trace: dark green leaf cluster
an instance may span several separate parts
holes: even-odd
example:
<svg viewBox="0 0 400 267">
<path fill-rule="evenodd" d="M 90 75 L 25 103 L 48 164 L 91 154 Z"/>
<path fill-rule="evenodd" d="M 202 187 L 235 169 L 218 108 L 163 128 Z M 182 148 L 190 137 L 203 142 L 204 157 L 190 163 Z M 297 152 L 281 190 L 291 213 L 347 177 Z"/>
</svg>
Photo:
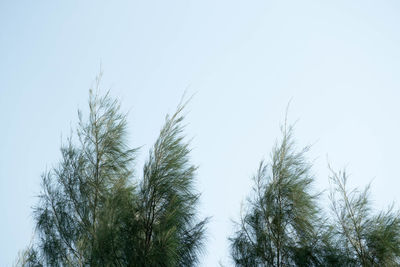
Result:
<svg viewBox="0 0 400 267">
<path fill-rule="evenodd" d="M 126 115 L 121 113 L 119 103 L 107 94 L 98 96 L 100 78 L 97 78 L 95 92 L 90 89 L 89 114 L 85 119 L 80 111 L 75 140 L 72 135 L 62 147 L 60 163 L 42 175 L 42 189 L 38 203 L 34 209 L 34 217 L 36 224 L 34 242 L 25 250 L 21 252 L 16 262 L 16 266 L 193 266 L 197 264 L 204 247 L 205 229 L 209 218 L 199 219 L 196 215 L 200 195 L 194 188 L 197 167 L 190 162 L 190 147 L 184 136 L 183 111 L 186 103 L 181 103 L 174 114 L 166 117 L 164 125 L 144 164 L 142 176 L 138 176 L 134 171 L 134 163 L 138 149 L 131 149 L 127 144 L 126 132 L 127 126 Z M 236 226 L 236 232 L 230 237 L 232 258 L 235 265 L 248 267 L 259 266 L 400 266 L 400 213 L 392 207 L 384 212 L 374 213 L 369 198 L 369 186 L 362 191 L 347 189 L 347 172 L 332 172 L 330 196 L 332 217 L 328 217 L 318 204 L 320 194 L 313 191 L 314 177 L 311 170 L 312 165 L 306 158 L 309 147 L 298 150 L 292 136 L 294 130 L 285 124 L 282 131 L 282 139 L 274 146 L 269 163 L 261 162 L 254 178 L 254 186 Z"/>
<path fill-rule="evenodd" d="M 194 190 L 194 183 L 197 167 L 190 162 L 190 152 L 189 143 L 185 141 L 182 111 L 185 105 L 181 104 L 172 116 L 167 116 L 166 121 L 143 169 L 143 176 L 138 180 L 134 174 L 134 160 L 137 149 L 131 149 L 127 146 L 126 133 L 126 115 L 121 113 L 118 102 L 110 97 L 108 93 L 102 97 L 90 90 L 89 115 L 85 120 L 79 111 L 79 124 L 77 130 L 77 143 L 71 137 L 61 149 L 61 162 L 42 176 L 42 191 L 39 197 L 39 202 L 34 210 L 36 225 L 36 242 L 22 254 L 20 265 L 25 266 L 191 266 L 196 263 L 203 248 L 203 241 L 207 219 L 199 220 L 196 216 L 196 209 L 200 195 Z M 100 80 L 97 79 L 97 93 Z"/>
<path fill-rule="evenodd" d="M 311 193 L 313 177 L 310 171 L 310 165 L 306 160 L 304 155 L 308 148 L 296 153 L 291 136 L 293 129 L 284 127 L 282 141 L 274 147 L 270 166 L 262 161 L 254 178 L 255 185 L 253 189 L 253 196 L 248 201 L 248 208 L 238 224 L 238 229 L 234 236 L 230 238 L 232 245 L 232 256 L 237 266 L 288 266 L 295 265 L 312 266 L 317 264 L 320 260 L 317 252 L 320 241 L 320 227 L 318 223 L 320 219 L 316 202 L 317 195 Z"/>
<path fill-rule="evenodd" d="M 274 147 L 271 158 L 271 164 L 267 165 L 262 161 L 254 178 L 254 184 L 253 192 L 240 219 L 236 224 L 236 233 L 229 239 L 231 243 L 231 256 L 236 266 L 400 266 L 400 217 L 398 212 L 394 212 L 392 207 L 387 211 L 374 215 L 369 202 L 368 194 L 369 186 L 362 192 L 355 190 L 349 191 L 346 186 L 347 177 L 345 172 L 336 173 L 332 172 L 331 180 L 333 185 L 330 195 L 333 219 L 327 218 L 318 205 L 318 194 L 312 193 L 312 186 L 314 178 L 311 173 L 311 164 L 304 158 L 308 148 L 298 151 L 294 147 L 291 127 L 286 131 L 286 124 L 283 129 L 283 139 Z"/>
<path fill-rule="evenodd" d="M 194 193 L 193 181 L 197 167 L 190 164 L 189 157 L 190 150 L 187 143 L 184 143 L 181 125 L 183 118 L 180 114 L 184 106 L 181 105 L 173 116 L 166 118 L 166 122 L 156 142 L 144 167 L 144 176 L 140 188 L 138 205 L 140 210 L 139 217 L 144 228 L 142 256 L 136 260 L 143 260 L 145 266 L 190 266 L 198 261 L 198 253 L 202 248 L 202 240 L 207 219 L 200 221 L 196 220 L 195 208 L 200 195 Z M 181 255 L 176 258 L 176 254 Z"/>
<path fill-rule="evenodd" d="M 332 175 L 330 178 L 333 184 L 330 194 L 332 209 L 335 216 L 334 225 L 337 237 L 337 247 L 341 249 L 344 255 L 358 266 L 400 266 L 400 215 L 398 211 L 394 211 L 392 206 L 385 212 L 374 215 L 371 208 L 369 197 L 369 185 L 363 191 L 353 190 L 349 191 L 347 187 L 347 175 L 345 171 L 337 173 L 332 171 Z"/>
</svg>

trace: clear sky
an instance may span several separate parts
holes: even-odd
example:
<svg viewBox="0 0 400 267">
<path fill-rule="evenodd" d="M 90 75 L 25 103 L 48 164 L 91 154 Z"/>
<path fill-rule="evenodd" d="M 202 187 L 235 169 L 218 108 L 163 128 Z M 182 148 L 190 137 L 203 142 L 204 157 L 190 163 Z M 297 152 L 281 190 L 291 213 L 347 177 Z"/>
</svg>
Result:
<svg viewBox="0 0 400 267">
<path fill-rule="evenodd" d="M 77 120 L 77 108 L 86 109 L 88 93 L 101 64 L 104 71 L 103 87 L 120 99 L 124 110 L 130 110 L 128 120 L 132 147 L 144 145 L 137 163 L 139 168 L 158 134 L 166 113 L 174 111 L 184 91 L 196 94 L 189 106 L 187 135 L 194 138 L 192 160 L 201 166 L 198 173 L 198 187 L 202 194 L 201 214 L 212 216 L 208 231 L 207 254 L 202 260 L 201 266 L 216 266 L 219 261 L 231 266 L 227 238 L 233 231 L 232 219 L 238 218 L 241 203 L 251 190 L 251 179 L 261 159 L 268 158 L 274 142 L 279 136 L 279 125 L 283 120 L 286 106 L 290 99 L 289 121 L 296 121 L 295 136 L 300 146 L 314 144 L 308 158 L 313 160 L 317 188 L 328 188 L 327 157 L 335 169 L 347 166 L 352 185 L 363 186 L 372 180 L 372 197 L 377 207 L 382 208 L 394 201 L 399 203 L 400 99 L 400 3 L 396 1 L 247 1 L 220 0 L 100 1 L 2 1 L 0 8 L 0 266 L 10 266 L 19 251 L 29 243 L 33 230 L 31 207 L 36 203 L 41 173 L 55 165 L 60 158 L 59 148 L 63 137 L 67 136 Z"/>
</svg>

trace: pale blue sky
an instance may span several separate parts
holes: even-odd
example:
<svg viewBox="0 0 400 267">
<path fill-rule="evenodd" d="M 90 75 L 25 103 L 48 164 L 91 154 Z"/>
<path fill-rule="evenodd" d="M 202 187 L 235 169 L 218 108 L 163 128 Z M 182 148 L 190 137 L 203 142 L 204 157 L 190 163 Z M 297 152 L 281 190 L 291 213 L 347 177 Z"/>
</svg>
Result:
<svg viewBox="0 0 400 267">
<path fill-rule="evenodd" d="M 208 230 L 207 254 L 202 261 L 202 266 L 216 266 L 218 261 L 230 265 L 227 237 L 233 230 L 231 219 L 238 218 L 241 203 L 251 190 L 251 177 L 263 157 L 268 158 L 273 144 L 279 134 L 279 124 L 283 119 L 287 102 L 292 99 L 289 115 L 290 122 L 297 121 L 295 135 L 300 145 L 314 144 L 309 156 L 315 163 L 316 187 L 328 188 L 327 155 L 334 168 L 348 167 L 353 185 L 363 186 L 373 179 L 372 195 L 377 208 L 400 200 L 399 190 L 400 112 L 400 5 L 398 1 L 194 1 L 38 1 L 4 1 L 0 2 L 0 201 L 0 266 L 10 266 L 19 251 L 29 243 L 33 229 L 31 208 L 36 202 L 42 172 L 56 164 L 60 157 L 61 134 L 66 137 L 77 119 L 77 108 L 85 109 L 89 89 L 102 63 L 104 72 L 103 87 L 122 100 L 123 110 L 129 110 L 130 141 L 132 146 L 143 146 L 138 162 L 139 167 L 162 125 L 165 114 L 173 111 L 185 89 L 196 94 L 189 106 L 187 134 L 193 139 L 193 161 L 199 165 L 198 186 L 203 193 L 201 213 L 213 217 Z"/>
</svg>

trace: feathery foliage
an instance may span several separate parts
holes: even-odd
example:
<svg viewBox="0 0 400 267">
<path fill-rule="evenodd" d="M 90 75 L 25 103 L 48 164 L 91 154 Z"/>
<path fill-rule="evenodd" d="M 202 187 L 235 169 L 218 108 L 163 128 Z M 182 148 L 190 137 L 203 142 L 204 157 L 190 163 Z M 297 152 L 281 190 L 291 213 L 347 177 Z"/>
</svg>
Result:
<svg viewBox="0 0 400 267">
<path fill-rule="evenodd" d="M 316 203 L 317 195 L 311 193 L 311 187 L 314 179 L 310 171 L 311 165 L 305 158 L 308 147 L 296 152 L 292 136 L 292 127 L 286 128 L 286 123 L 283 129 L 283 137 L 281 142 L 276 144 L 273 150 L 270 165 L 266 164 L 262 161 L 254 178 L 253 196 L 248 200 L 247 211 L 241 218 L 235 235 L 230 238 L 232 258 L 237 266 L 284 266 L 295 265 L 312 266 L 318 262 L 315 251 L 320 239 L 318 231 L 318 209 Z"/>
<path fill-rule="evenodd" d="M 182 121 L 183 117 L 181 113 L 185 105 L 181 104 L 171 117 L 167 116 L 166 121 L 154 146 L 150 151 L 149 157 L 144 166 L 143 173 L 143 179 L 140 184 L 137 196 L 137 205 L 138 209 L 137 218 L 140 226 L 137 238 L 137 253 L 133 261 L 143 266 L 191 266 L 198 262 L 198 256 L 202 250 L 205 227 L 208 219 L 198 220 L 196 214 L 196 207 L 200 195 L 194 192 L 194 179 L 197 168 L 189 162 L 189 144 L 184 141 Z"/>
<path fill-rule="evenodd" d="M 208 219 L 199 220 L 196 215 L 196 208 L 200 195 L 194 190 L 194 183 L 197 167 L 190 163 L 190 148 L 184 137 L 183 114 L 184 104 L 179 105 L 177 110 L 171 117 L 167 116 L 166 121 L 143 169 L 143 179 L 134 179 L 134 161 L 137 150 L 128 147 L 126 137 L 126 115 L 121 113 L 118 101 L 111 98 L 108 93 L 101 98 L 98 94 L 101 74 L 96 80 L 95 94 L 90 89 L 89 104 L 89 115 L 86 120 L 79 111 L 79 123 L 76 131 L 78 142 L 74 142 L 71 136 L 61 150 L 62 158 L 58 165 L 45 173 L 42 177 L 42 191 L 34 211 L 37 235 L 35 244 L 23 252 L 18 264 L 22 266 L 190 266 L 198 262 L 199 255 L 202 251 L 205 228 Z"/>
<path fill-rule="evenodd" d="M 332 184 L 330 193 L 331 207 L 334 219 L 330 221 L 316 204 L 318 195 L 310 193 L 314 177 L 311 174 L 311 166 L 304 156 L 308 148 L 296 152 L 292 138 L 292 128 L 286 129 L 286 125 L 283 129 L 283 137 L 281 142 L 276 144 L 273 150 L 270 165 L 266 164 L 262 161 L 254 178 L 253 195 L 248 199 L 245 212 L 237 224 L 237 229 L 233 237 L 229 238 L 231 245 L 231 256 L 236 266 L 360 266 L 364 267 L 381 266 L 400 266 L 400 214 L 392 206 L 386 211 L 375 214 L 372 209 L 369 199 L 369 185 L 362 191 L 354 190 L 350 191 L 347 187 L 347 175 L 345 171 L 337 173 L 333 171 L 330 180 Z"/>
<path fill-rule="evenodd" d="M 135 175 L 134 162 L 138 149 L 131 149 L 127 144 L 126 132 L 127 126 L 126 115 L 121 113 L 119 103 L 107 94 L 98 96 L 101 74 L 96 80 L 95 90 L 89 90 L 89 114 L 86 119 L 78 110 L 79 120 L 75 139 L 72 135 L 61 148 L 61 159 L 57 165 L 42 175 L 42 190 L 33 213 L 36 225 L 34 242 L 19 254 L 15 266 L 193 266 L 197 264 L 204 248 L 205 230 L 209 218 L 200 219 L 196 215 L 200 194 L 195 190 L 196 166 L 190 162 L 190 144 L 184 136 L 183 111 L 187 102 L 181 102 L 173 115 L 167 116 L 158 138 L 150 150 L 141 175 Z M 392 206 L 386 211 L 374 212 L 369 201 L 369 185 L 362 191 L 348 189 L 346 172 L 332 172 L 330 197 L 333 220 L 328 219 L 317 204 L 319 194 L 313 193 L 314 176 L 311 171 L 312 166 L 306 157 L 309 148 L 297 149 L 292 137 L 293 129 L 284 123 L 282 138 L 273 148 L 270 165 L 261 161 L 254 179 L 252 194 L 247 201 L 234 235 L 230 237 L 232 258 L 236 266 L 360 266 L 364 267 L 383 266 L 400 266 L 400 213 Z"/>
<path fill-rule="evenodd" d="M 330 179 L 333 185 L 330 192 L 331 206 L 333 212 L 335 216 L 334 226 L 337 236 L 337 245 L 342 251 L 342 255 L 349 260 L 349 265 L 362 266 L 400 266 L 400 219 L 399 212 L 393 210 L 393 206 L 384 212 L 374 215 L 370 204 L 369 195 L 369 184 L 362 192 L 355 189 L 350 191 L 347 187 L 347 175 L 345 171 L 336 173 L 333 170 Z"/>
<path fill-rule="evenodd" d="M 99 227 L 103 218 L 101 217 L 109 203 L 122 188 L 127 188 L 133 162 L 135 150 L 127 148 L 125 139 L 126 131 L 126 117 L 120 114 L 118 102 L 110 99 L 108 94 L 103 97 L 99 97 L 90 91 L 89 107 L 90 111 L 88 122 L 84 121 L 79 111 L 79 117 L 80 121 L 77 133 L 79 140 L 79 146 L 75 146 L 70 138 L 67 144 L 61 148 L 62 158 L 58 166 L 44 174 L 42 178 L 42 192 L 39 203 L 35 209 L 35 216 L 39 238 L 38 246 L 44 261 L 47 265 L 58 266 L 71 265 L 75 266 L 94 265 L 100 260 L 96 255 L 102 244 L 99 243 L 98 233 Z"/>
</svg>

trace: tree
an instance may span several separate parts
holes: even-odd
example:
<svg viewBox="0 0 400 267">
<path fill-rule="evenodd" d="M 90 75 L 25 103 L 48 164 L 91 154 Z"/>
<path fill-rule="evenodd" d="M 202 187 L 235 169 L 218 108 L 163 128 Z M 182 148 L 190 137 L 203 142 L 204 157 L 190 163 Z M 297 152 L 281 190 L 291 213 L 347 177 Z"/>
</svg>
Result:
<svg viewBox="0 0 400 267">
<path fill-rule="evenodd" d="M 143 266 L 190 266 L 198 261 L 198 253 L 202 248 L 202 242 L 204 234 L 204 228 L 208 219 L 197 221 L 195 208 L 198 202 L 200 194 L 193 193 L 193 180 L 197 167 L 190 164 L 188 155 L 190 151 L 188 143 L 184 143 L 182 134 L 183 128 L 181 124 L 183 118 L 180 114 L 185 105 L 180 105 L 174 115 L 166 118 L 166 121 L 144 167 L 143 179 L 140 186 L 140 191 L 138 195 L 139 219 L 143 226 L 141 236 L 141 248 L 136 261 L 143 260 Z"/>
<path fill-rule="evenodd" d="M 369 185 L 362 191 L 355 189 L 350 191 L 347 186 L 347 175 L 345 171 L 335 173 L 332 168 L 330 197 L 333 220 L 327 218 L 317 204 L 318 194 L 312 194 L 311 189 L 314 178 L 311 174 L 311 165 L 304 156 L 309 147 L 296 151 L 292 137 L 292 128 L 284 126 L 282 132 L 283 136 L 281 142 L 275 145 L 269 165 L 262 161 L 254 178 L 254 185 L 252 195 L 247 201 L 244 213 L 236 225 L 237 229 L 233 236 L 229 238 L 231 245 L 231 256 L 236 266 L 360 266 L 364 267 L 381 266 L 400 266 L 400 213 L 394 209 L 393 205 L 385 211 L 375 213 L 370 205 L 369 194 Z"/>
<path fill-rule="evenodd" d="M 336 234 L 337 245 L 342 251 L 343 257 L 347 259 L 348 265 L 357 266 L 400 266 L 400 221 L 399 212 L 394 210 L 392 205 L 386 212 L 382 211 L 374 216 L 370 203 L 369 196 L 369 185 L 362 191 L 355 189 L 350 191 L 347 186 L 347 181 L 348 177 L 346 171 L 336 172 L 332 171 L 330 179 L 333 185 L 330 193 L 331 207 L 335 217 L 333 224 Z"/>
<path fill-rule="evenodd" d="M 85 120 L 79 111 L 79 122 L 76 132 L 77 142 L 71 136 L 61 150 L 62 158 L 58 165 L 42 175 L 42 191 L 39 197 L 39 202 L 34 211 L 37 235 L 35 244 L 22 254 L 27 266 L 190 266 L 196 263 L 202 250 L 206 223 L 208 219 L 199 220 L 196 216 L 196 208 L 200 195 L 194 190 L 194 181 L 197 167 L 190 163 L 190 152 L 189 143 L 185 141 L 182 124 L 184 117 L 182 113 L 186 103 L 180 104 L 176 112 L 171 116 L 167 116 L 165 123 L 144 167 L 142 179 L 137 179 L 134 174 L 134 162 L 137 149 L 128 148 L 126 137 L 126 115 L 121 113 L 118 101 L 112 99 L 108 93 L 102 97 L 98 96 L 101 74 L 96 80 L 95 92 L 90 89 L 89 100 L 89 117 Z"/>
<path fill-rule="evenodd" d="M 253 179 L 255 184 L 252 197 L 247 200 L 247 209 L 237 226 L 237 231 L 231 239 L 231 254 L 236 266 L 311 266 L 319 264 L 321 252 L 323 245 L 323 225 L 318 223 L 320 219 L 318 215 L 319 209 L 316 204 L 317 194 L 312 194 L 312 184 L 314 179 L 311 173 L 311 165 L 305 157 L 308 147 L 297 152 L 292 136 L 292 127 L 286 128 L 286 122 L 282 130 L 283 136 L 281 142 L 276 144 L 273 150 L 270 165 L 261 160 L 257 173 Z"/>
</svg>

